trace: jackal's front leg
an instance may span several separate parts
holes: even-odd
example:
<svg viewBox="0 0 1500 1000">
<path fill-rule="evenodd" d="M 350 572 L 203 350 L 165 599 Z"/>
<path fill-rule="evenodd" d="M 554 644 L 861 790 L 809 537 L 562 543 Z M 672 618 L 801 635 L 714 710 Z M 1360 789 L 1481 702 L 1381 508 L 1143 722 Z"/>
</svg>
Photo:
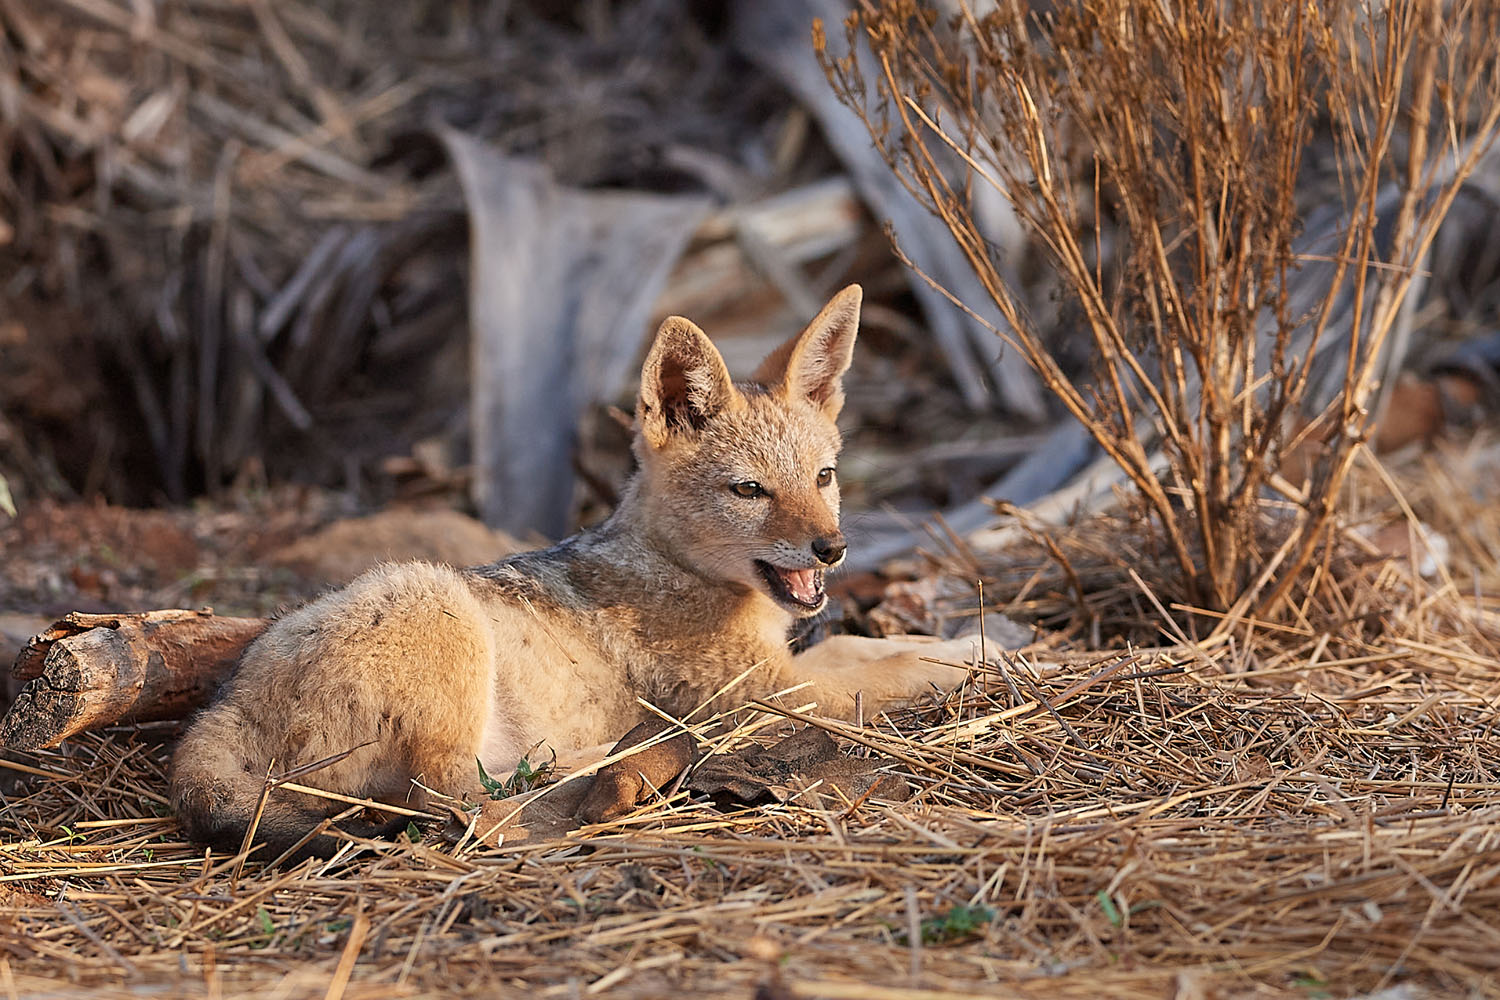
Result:
<svg viewBox="0 0 1500 1000">
<path fill-rule="evenodd" d="M 897 636 L 882 638 L 834 636 L 793 657 L 788 675 L 792 683 L 808 685 L 789 697 L 802 701 L 817 701 L 819 714 L 853 719 L 856 693 L 861 693 L 866 716 L 905 703 L 926 693 L 951 691 L 968 677 L 967 664 L 977 661 L 979 649 L 977 635 L 944 641 L 924 636 Z"/>
</svg>

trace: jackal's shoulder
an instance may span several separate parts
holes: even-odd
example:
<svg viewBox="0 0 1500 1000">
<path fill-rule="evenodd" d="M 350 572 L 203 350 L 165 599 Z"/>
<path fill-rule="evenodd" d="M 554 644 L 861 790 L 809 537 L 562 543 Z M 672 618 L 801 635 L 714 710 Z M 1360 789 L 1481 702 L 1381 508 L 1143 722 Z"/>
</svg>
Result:
<svg viewBox="0 0 1500 1000">
<path fill-rule="evenodd" d="M 659 561 L 658 554 L 640 551 L 638 547 L 620 545 L 607 530 L 596 529 L 578 534 L 548 547 L 515 554 L 494 563 L 464 570 L 476 592 L 486 599 L 525 603 L 537 608 L 578 613 L 628 602 L 643 588 L 643 579 L 654 574 L 652 567 Z"/>
</svg>

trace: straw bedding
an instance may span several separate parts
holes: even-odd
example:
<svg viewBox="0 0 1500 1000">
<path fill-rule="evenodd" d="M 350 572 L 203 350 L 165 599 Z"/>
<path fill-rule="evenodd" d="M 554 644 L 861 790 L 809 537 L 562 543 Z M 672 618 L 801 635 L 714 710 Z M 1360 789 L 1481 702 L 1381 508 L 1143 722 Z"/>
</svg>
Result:
<svg viewBox="0 0 1500 1000">
<path fill-rule="evenodd" d="M 1083 622 L 996 662 L 957 693 L 861 728 L 819 721 L 854 755 L 883 754 L 916 790 L 909 802 L 849 801 L 837 788 L 790 786 L 782 803 L 736 810 L 672 793 L 618 821 L 510 850 L 450 843 L 434 823 L 412 841 L 350 843 L 345 857 L 279 872 L 183 844 L 163 804 L 169 731 L 125 729 L 89 736 L 34 764 L 48 775 L 7 800 L 0 838 L 0 995 L 373 997 L 434 995 L 870 997 L 997 995 L 1068 997 L 1435 995 L 1492 995 L 1500 954 L 1500 765 L 1493 736 L 1499 687 L 1493 546 L 1500 520 L 1472 496 L 1492 482 L 1498 451 L 1475 444 L 1409 463 L 1399 504 L 1371 470 L 1353 507 L 1370 526 L 1398 523 L 1403 502 L 1451 547 L 1436 581 L 1420 578 L 1409 560 L 1352 551 L 1334 586 L 1286 625 L 1162 615 L 1149 559 L 1109 574 L 1102 539 L 1129 551 L 1134 530 L 1114 513 L 1076 526 L 1060 541 L 1114 650 L 1088 652 Z M 976 560 L 988 579 L 987 602 L 1042 622 L 1078 619 L 1064 571 L 1023 546 L 985 558 L 958 547 L 936 559 L 950 571 Z M 787 721 L 759 713 L 710 744 L 716 753 L 772 738 Z M 1154 647 L 1130 646 L 1129 621 L 1192 639 Z"/>
</svg>

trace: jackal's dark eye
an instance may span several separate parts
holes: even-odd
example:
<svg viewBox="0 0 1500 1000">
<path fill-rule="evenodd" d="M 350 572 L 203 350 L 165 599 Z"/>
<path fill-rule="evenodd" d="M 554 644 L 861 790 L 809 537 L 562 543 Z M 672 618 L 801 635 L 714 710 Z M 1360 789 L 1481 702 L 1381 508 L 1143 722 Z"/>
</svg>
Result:
<svg viewBox="0 0 1500 1000">
<path fill-rule="evenodd" d="M 737 495 L 744 498 L 757 498 L 765 495 L 766 491 L 760 483 L 748 480 L 731 483 L 729 488 Z"/>
<path fill-rule="evenodd" d="M 833 482 L 835 469 L 831 467 L 827 467 L 820 470 L 817 475 L 816 483 L 819 488 L 827 487 Z"/>
</svg>

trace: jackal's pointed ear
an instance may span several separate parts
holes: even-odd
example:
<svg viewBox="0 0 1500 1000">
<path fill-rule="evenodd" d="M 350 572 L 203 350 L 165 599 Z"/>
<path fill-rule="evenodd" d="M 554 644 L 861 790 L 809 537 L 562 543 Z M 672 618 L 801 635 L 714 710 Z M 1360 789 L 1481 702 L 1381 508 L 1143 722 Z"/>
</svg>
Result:
<svg viewBox="0 0 1500 1000">
<path fill-rule="evenodd" d="M 751 380 L 784 397 L 803 396 L 818 405 L 831 419 L 837 416 L 843 405 L 842 377 L 850 366 L 859 322 L 862 294 L 861 286 L 853 283 L 835 295 L 812 322 L 799 334 L 772 352 L 760 365 Z"/>
<path fill-rule="evenodd" d="M 693 432 L 703 427 L 707 420 L 733 403 L 737 393 L 721 355 L 701 329 L 685 318 L 674 316 L 663 321 L 643 366 L 636 420 L 646 441 L 653 448 L 661 448 L 673 433 Z"/>
</svg>

